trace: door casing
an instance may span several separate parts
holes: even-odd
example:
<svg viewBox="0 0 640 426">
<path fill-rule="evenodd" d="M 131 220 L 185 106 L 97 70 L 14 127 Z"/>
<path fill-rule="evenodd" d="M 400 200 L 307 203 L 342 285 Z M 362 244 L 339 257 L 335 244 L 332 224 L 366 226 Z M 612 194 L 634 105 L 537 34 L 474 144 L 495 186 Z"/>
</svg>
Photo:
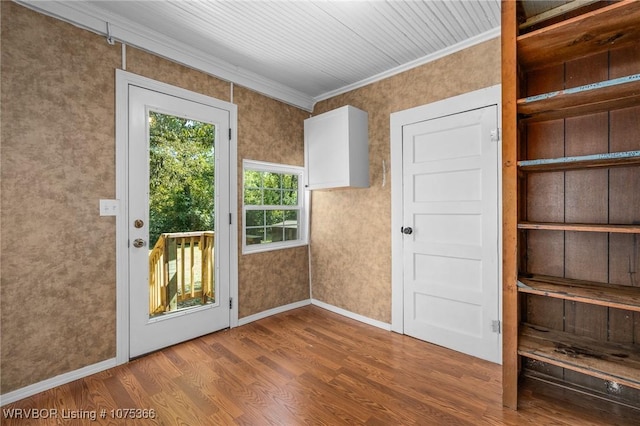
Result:
<svg viewBox="0 0 640 426">
<path fill-rule="evenodd" d="M 501 84 L 493 86 L 402 111 L 392 113 L 390 119 L 391 171 L 391 205 L 392 283 L 392 307 L 391 330 L 400 333 L 404 333 L 403 243 L 403 239 L 400 230 L 403 225 L 403 127 L 414 123 L 454 114 L 491 105 L 498 105 L 498 129 L 501 129 Z M 502 244 L 501 227 L 498 226 L 498 265 L 502 264 Z M 501 190 L 502 184 L 501 173 L 498 173 L 498 206 L 502 204 Z M 499 317 L 502 318 L 502 292 L 499 290 Z M 498 283 L 502 284 L 502 270 L 498 267 Z M 498 207 L 498 221 L 502 224 L 502 212 Z M 502 164 L 501 152 L 498 148 L 498 165 Z"/>
<path fill-rule="evenodd" d="M 128 86 L 133 85 L 226 110 L 229 112 L 231 133 L 229 151 L 229 202 L 231 207 L 230 228 L 230 247 L 229 284 L 230 296 L 233 300 L 238 301 L 238 276 L 237 177 L 237 106 L 230 103 L 121 70 L 116 70 L 116 198 L 120 205 L 116 216 L 116 364 L 122 364 L 129 361 L 129 277 L 128 250 L 128 156 Z M 230 327 L 236 327 L 238 323 L 238 303 L 233 303 L 230 313 Z"/>
</svg>

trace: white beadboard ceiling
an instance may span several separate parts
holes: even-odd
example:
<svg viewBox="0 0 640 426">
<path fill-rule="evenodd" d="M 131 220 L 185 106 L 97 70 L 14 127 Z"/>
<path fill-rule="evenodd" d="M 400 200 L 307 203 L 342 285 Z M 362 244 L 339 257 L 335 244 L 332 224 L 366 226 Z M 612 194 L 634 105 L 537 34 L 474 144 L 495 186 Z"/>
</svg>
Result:
<svg viewBox="0 0 640 426">
<path fill-rule="evenodd" d="M 239 1 L 221 0 L 197 1 L 175 0 L 153 1 L 64 1 L 14 0 L 25 6 L 103 35 L 109 34 L 118 41 L 147 50 L 310 111 L 315 102 L 399 72 L 499 35 L 500 15 L 500 0 L 495 0 L 297 1 Z"/>
</svg>

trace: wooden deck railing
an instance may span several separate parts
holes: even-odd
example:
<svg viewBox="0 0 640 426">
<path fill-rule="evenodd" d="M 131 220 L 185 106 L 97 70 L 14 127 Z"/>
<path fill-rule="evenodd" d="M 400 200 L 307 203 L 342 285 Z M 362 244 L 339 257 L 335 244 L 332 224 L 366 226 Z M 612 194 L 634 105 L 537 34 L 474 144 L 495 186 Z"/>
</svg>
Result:
<svg viewBox="0 0 640 426">
<path fill-rule="evenodd" d="M 197 231 L 195 232 L 171 233 L 162 234 L 149 254 L 149 311 L 151 315 L 155 315 L 177 310 L 183 307 L 201 304 L 203 305 L 214 298 L 214 231 Z"/>
</svg>

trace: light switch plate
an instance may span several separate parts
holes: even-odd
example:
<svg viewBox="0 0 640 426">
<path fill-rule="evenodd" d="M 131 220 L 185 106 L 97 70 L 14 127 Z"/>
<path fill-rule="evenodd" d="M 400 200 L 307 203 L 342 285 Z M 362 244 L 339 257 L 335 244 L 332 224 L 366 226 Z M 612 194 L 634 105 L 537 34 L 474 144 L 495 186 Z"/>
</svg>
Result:
<svg viewBox="0 0 640 426">
<path fill-rule="evenodd" d="M 109 199 L 100 199 L 100 216 L 116 216 L 119 210 L 119 200 Z"/>
</svg>

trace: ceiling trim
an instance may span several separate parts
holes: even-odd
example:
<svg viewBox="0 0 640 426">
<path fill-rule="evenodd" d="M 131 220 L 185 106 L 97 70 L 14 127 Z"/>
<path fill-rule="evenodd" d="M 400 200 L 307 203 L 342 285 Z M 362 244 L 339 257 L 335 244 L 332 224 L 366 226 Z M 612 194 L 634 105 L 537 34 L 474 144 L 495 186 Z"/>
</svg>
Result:
<svg viewBox="0 0 640 426">
<path fill-rule="evenodd" d="M 343 87 L 326 93 L 313 98 L 314 104 L 320 101 L 328 99 L 365 86 L 431 62 L 469 47 L 473 46 L 500 36 L 501 32 L 500 26 L 468 39 L 425 56 L 392 69 Z"/>
<path fill-rule="evenodd" d="M 204 55 L 185 44 L 177 42 L 157 32 L 142 28 L 138 25 L 123 18 L 110 14 L 105 11 L 98 11 L 87 2 L 71 2 L 24 0 L 14 0 L 15 2 L 35 11 L 67 22 L 100 35 L 107 37 L 107 22 L 110 28 L 109 35 L 117 41 L 151 52 L 160 56 L 252 90 L 310 112 L 312 111 L 314 102 L 311 96 L 209 55 Z"/>
<path fill-rule="evenodd" d="M 267 96 L 307 111 L 312 112 L 316 103 L 365 86 L 420 66 L 456 52 L 499 36 L 500 28 L 495 28 L 446 48 L 392 69 L 335 90 L 314 97 L 208 54 L 204 54 L 190 46 L 121 17 L 91 5 L 91 2 L 77 1 L 65 1 L 13 0 L 13 1 L 37 12 L 56 18 L 105 37 L 105 43 L 107 36 L 124 44 L 139 48 L 170 60 L 201 71 L 220 79 L 242 86 Z"/>
</svg>

